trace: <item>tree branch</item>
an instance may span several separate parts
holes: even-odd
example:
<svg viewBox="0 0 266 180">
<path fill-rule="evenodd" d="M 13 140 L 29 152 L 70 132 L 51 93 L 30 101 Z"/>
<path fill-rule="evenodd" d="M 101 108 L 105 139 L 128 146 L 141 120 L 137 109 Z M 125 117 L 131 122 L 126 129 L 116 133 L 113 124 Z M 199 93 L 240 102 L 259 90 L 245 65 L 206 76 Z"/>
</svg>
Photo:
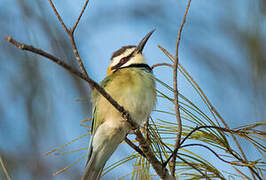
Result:
<svg viewBox="0 0 266 180">
<path fill-rule="evenodd" d="M 195 127 L 180 143 L 181 146 L 194 132 L 195 132 L 200 129 L 205 129 L 207 128 L 212 129 L 216 129 L 226 132 L 228 132 L 236 134 L 243 133 L 242 131 L 238 130 L 234 130 L 226 128 L 215 126 L 198 126 L 200 127 Z"/>
<path fill-rule="evenodd" d="M 174 176 L 175 176 L 175 170 L 176 158 L 176 154 L 180 145 L 180 143 L 182 132 L 182 123 L 180 113 L 178 95 L 178 88 L 177 77 L 179 58 L 179 48 L 183 27 L 186 21 L 186 17 L 188 13 L 191 2 L 191 0 L 189 0 L 187 5 L 186 10 L 184 15 L 183 20 L 179 29 L 177 40 L 176 49 L 176 53 L 173 68 L 173 79 L 174 97 L 175 111 L 177 122 L 178 128 L 178 132 L 176 140 L 175 147 L 176 152 L 174 152 L 171 165 L 171 175 Z"/>
<path fill-rule="evenodd" d="M 48 0 L 57 18 L 67 33 L 70 34 L 70 33 L 69 29 L 68 29 L 60 15 L 57 10 L 52 1 L 53 0 Z"/>
<path fill-rule="evenodd" d="M 11 37 L 10 36 L 6 38 L 6 40 L 17 47 L 22 50 L 29 51 L 36 54 L 40 55 L 47 58 L 47 59 L 51 60 L 65 69 L 89 83 L 90 86 L 96 89 L 100 92 L 100 94 L 104 96 L 118 111 L 122 113 L 122 115 L 131 125 L 133 129 L 139 128 L 138 127 L 139 125 L 133 121 L 128 112 L 113 99 L 101 86 L 90 78 L 85 76 L 84 74 L 77 70 L 73 68 L 69 65 L 58 58 L 40 49 L 38 49 L 30 45 L 24 44 L 19 42 L 15 40 Z"/>
<path fill-rule="evenodd" d="M 71 30 L 72 35 L 74 33 L 77 26 L 82 16 L 83 15 L 86 8 L 89 2 L 89 0 L 86 0 L 86 1 L 81 12 L 74 25 Z"/>
<path fill-rule="evenodd" d="M 151 149 L 149 144 L 145 139 L 139 129 L 135 129 L 136 139 L 139 143 L 140 148 L 144 153 L 147 159 L 152 165 L 157 174 L 159 175 L 161 179 L 166 180 L 174 180 L 174 177 L 169 175 L 167 168 L 165 168 L 161 162 L 157 159 L 155 155 Z"/>
<path fill-rule="evenodd" d="M 130 140 L 126 137 L 125 138 L 125 142 L 132 148 L 141 155 L 145 157 L 146 157 L 142 150 L 137 146 Z"/>
<path fill-rule="evenodd" d="M 202 144 L 188 144 L 186 145 L 180 146 L 180 148 L 183 148 L 193 146 L 200 146 L 205 148 L 212 152 L 217 158 L 224 162 L 232 165 L 241 166 L 246 166 L 244 167 L 248 166 L 252 166 L 252 165 L 245 163 L 240 162 L 243 164 L 241 164 L 237 162 L 232 162 L 225 160 L 224 159 L 220 157 L 220 155 L 216 153 L 216 152 L 207 146 Z"/>
<path fill-rule="evenodd" d="M 59 65 L 65 69 L 89 83 L 90 86 L 93 87 L 103 96 L 120 112 L 121 112 L 123 118 L 129 122 L 132 127 L 133 130 L 135 130 L 136 138 L 138 140 L 140 148 L 146 157 L 147 159 L 152 165 L 158 175 L 163 179 L 167 180 L 171 180 L 172 179 L 168 172 L 168 171 L 156 157 L 152 151 L 149 145 L 141 133 L 139 129 L 138 130 L 139 125 L 133 121 L 129 113 L 112 98 L 103 88 L 89 77 L 87 77 L 82 73 L 80 71 L 76 70 L 58 58 L 40 49 L 38 49 L 30 45 L 24 44 L 19 42 L 15 40 L 10 37 L 7 37 L 6 40 L 15 46 L 22 50 L 29 51 L 36 54 L 43 56 Z"/>
<path fill-rule="evenodd" d="M 77 48 L 74 36 L 74 33 L 77 26 L 86 8 L 89 1 L 90 0 L 86 0 L 86 1 L 80 14 L 73 27 L 71 30 L 67 28 L 63 20 L 57 10 L 52 1 L 53 0 L 48 0 L 53 10 L 59 21 L 69 36 L 71 40 L 71 42 L 76 59 L 82 71 L 88 79 L 88 74 L 80 56 Z"/>
<path fill-rule="evenodd" d="M 7 180 L 11 180 L 11 178 L 8 173 L 8 172 L 5 166 L 2 158 L 0 154 L 0 164 L 7 179 Z"/>
<path fill-rule="evenodd" d="M 152 67 L 150 68 L 154 69 L 156 67 L 163 66 L 167 66 L 173 68 L 173 65 L 172 65 L 168 63 L 159 63 L 152 65 Z"/>
</svg>

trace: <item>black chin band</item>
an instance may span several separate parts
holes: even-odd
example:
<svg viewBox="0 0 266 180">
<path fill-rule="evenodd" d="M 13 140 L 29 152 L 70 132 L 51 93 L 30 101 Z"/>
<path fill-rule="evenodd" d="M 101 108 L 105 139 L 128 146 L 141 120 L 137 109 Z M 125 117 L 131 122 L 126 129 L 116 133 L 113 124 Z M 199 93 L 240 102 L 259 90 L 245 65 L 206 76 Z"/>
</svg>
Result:
<svg viewBox="0 0 266 180">
<path fill-rule="evenodd" d="M 139 64 L 132 64 L 128 66 L 124 67 L 121 67 L 116 70 L 116 71 L 120 69 L 129 68 L 145 68 L 148 72 L 152 72 L 152 68 L 148 65 L 143 63 Z"/>
</svg>

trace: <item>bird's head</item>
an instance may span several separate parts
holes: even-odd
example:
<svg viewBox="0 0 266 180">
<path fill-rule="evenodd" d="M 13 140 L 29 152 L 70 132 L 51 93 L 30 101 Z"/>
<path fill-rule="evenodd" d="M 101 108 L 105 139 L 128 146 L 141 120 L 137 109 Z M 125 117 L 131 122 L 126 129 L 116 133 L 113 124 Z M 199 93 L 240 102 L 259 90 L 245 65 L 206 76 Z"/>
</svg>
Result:
<svg viewBox="0 0 266 180">
<path fill-rule="evenodd" d="M 152 34 L 155 30 L 153 30 L 146 35 L 137 46 L 130 45 L 128 46 L 124 46 L 118 50 L 114 52 L 111 58 L 111 62 L 107 70 L 107 75 L 109 75 L 113 73 L 115 71 L 120 68 L 123 68 L 131 65 L 132 64 L 146 64 L 146 62 L 144 56 L 143 57 L 142 52 L 146 43 Z"/>
</svg>

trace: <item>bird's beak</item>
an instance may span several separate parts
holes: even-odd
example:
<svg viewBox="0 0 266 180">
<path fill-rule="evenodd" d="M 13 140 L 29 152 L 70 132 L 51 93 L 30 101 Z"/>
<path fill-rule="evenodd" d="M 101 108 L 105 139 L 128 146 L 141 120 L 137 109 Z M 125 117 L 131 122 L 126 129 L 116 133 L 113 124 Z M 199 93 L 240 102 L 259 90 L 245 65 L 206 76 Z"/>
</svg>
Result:
<svg viewBox="0 0 266 180">
<path fill-rule="evenodd" d="M 141 41 L 136 48 L 134 52 L 134 53 L 138 54 L 136 53 L 142 53 L 143 50 L 146 43 L 152 34 L 155 30 L 156 29 L 153 30 L 146 35 Z"/>
<path fill-rule="evenodd" d="M 112 69 L 110 65 L 109 66 L 107 70 L 107 76 L 111 74 L 113 70 Z"/>
</svg>

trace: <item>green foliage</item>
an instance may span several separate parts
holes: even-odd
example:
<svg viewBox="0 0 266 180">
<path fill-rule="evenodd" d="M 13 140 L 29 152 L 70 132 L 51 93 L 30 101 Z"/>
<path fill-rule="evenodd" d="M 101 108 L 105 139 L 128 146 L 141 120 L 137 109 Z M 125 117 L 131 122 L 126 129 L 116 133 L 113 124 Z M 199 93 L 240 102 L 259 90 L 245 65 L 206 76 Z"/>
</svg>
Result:
<svg viewBox="0 0 266 180">
<path fill-rule="evenodd" d="M 237 166 L 252 168 L 258 175 L 262 177 L 262 166 L 266 163 L 260 160 L 246 162 L 235 146 L 231 145 L 234 143 L 230 135 L 236 135 L 249 141 L 261 154 L 265 153 L 265 147 L 261 141 L 265 141 L 265 133 L 254 128 L 266 125 L 266 122 L 247 125 L 233 129 L 228 129 L 221 126 L 223 120 L 216 110 L 215 110 L 198 85 L 188 73 L 183 66 L 179 64 L 179 71 L 193 88 L 202 101 L 198 106 L 180 92 L 179 93 L 179 102 L 183 127 L 181 144 L 181 148 L 178 152 L 176 167 L 176 177 L 183 179 L 209 179 L 213 178 L 226 179 L 229 177 L 232 179 L 241 177 L 247 179 L 249 175 L 245 175 L 241 171 L 237 169 Z M 162 98 L 169 102 L 169 107 L 167 111 L 158 109 L 154 112 L 168 116 L 164 119 L 157 117 L 155 121 L 151 118 L 143 124 L 142 131 L 149 142 L 153 151 L 161 162 L 165 162 L 169 157 L 173 151 L 178 128 L 175 119 L 175 112 L 172 108 L 174 107 L 174 101 L 172 97 L 174 91 L 172 87 L 158 79 L 155 80 L 167 90 L 163 91 L 157 88 L 158 100 L 158 104 Z M 150 164 L 144 157 L 134 151 L 132 154 L 127 157 L 116 162 L 105 168 L 105 174 L 118 167 L 130 161 L 135 160 L 133 165 L 132 172 L 125 176 L 131 176 L 131 179 L 151 179 L 155 176 Z M 183 145 L 189 142 L 200 144 L 214 150 L 219 153 L 216 161 L 212 162 L 193 148 L 192 145 L 182 148 Z M 221 159 L 227 162 L 237 173 L 226 172 L 217 169 L 215 165 Z M 164 48 L 159 47 L 166 55 L 173 63 L 173 58 Z M 206 148 L 196 147 L 200 148 L 210 155 L 213 153 Z M 172 165 L 168 162 L 168 168 Z M 208 111 L 204 110 L 207 106 Z"/>
</svg>

